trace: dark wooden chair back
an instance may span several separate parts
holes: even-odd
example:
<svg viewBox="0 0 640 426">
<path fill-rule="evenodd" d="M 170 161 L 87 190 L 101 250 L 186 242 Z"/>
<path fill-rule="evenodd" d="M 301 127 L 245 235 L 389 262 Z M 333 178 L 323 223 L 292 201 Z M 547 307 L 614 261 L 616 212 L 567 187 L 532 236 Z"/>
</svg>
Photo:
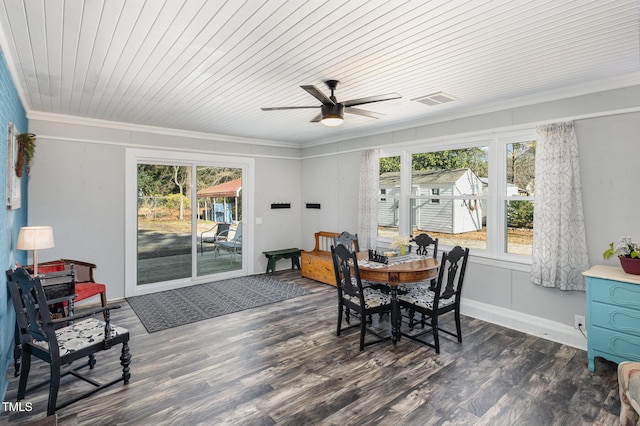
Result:
<svg viewBox="0 0 640 426">
<path fill-rule="evenodd" d="M 439 299 L 449 299 L 453 297 L 457 298 L 455 303 L 459 305 L 462 288 L 468 259 L 469 249 L 456 246 L 451 251 L 443 253 L 436 288 L 434 302 L 434 309 L 437 309 Z"/>
<path fill-rule="evenodd" d="M 357 263 L 357 257 L 356 252 L 350 250 L 343 243 L 331 248 L 334 265 L 334 269 L 336 276 L 336 283 L 340 300 L 343 299 L 345 294 L 360 301 L 359 306 L 350 306 L 357 309 L 361 306 L 364 306 L 363 288 Z M 347 301 L 346 305 L 355 305 Z"/>
<path fill-rule="evenodd" d="M 438 255 L 438 238 L 433 239 L 427 234 L 420 234 L 410 240 L 416 243 L 417 247 L 416 254 L 424 256 L 429 256 L 429 250 L 432 245 L 433 247 L 431 256 L 436 259 Z"/>
<path fill-rule="evenodd" d="M 55 331 L 52 325 L 52 320 L 44 290 L 39 278 L 33 279 L 24 268 L 18 268 L 15 272 L 9 276 L 9 290 L 16 312 L 16 318 L 23 343 L 30 340 L 47 342 L 49 344 L 56 341 L 55 336 Z M 40 309 L 41 305 L 45 309 Z"/>
<path fill-rule="evenodd" d="M 423 256 L 429 256 L 429 251 L 431 247 L 431 255 L 435 260 L 438 255 L 438 240 L 436 237 L 435 239 L 424 233 L 416 236 L 411 241 L 415 242 L 417 246 L 416 254 Z M 430 281 L 430 289 L 435 290 L 437 280 L 435 278 Z"/>
<path fill-rule="evenodd" d="M 344 230 L 339 236 L 333 238 L 333 246 L 336 247 L 341 244 L 345 246 L 349 251 L 353 251 L 358 252 L 359 248 L 358 238 L 357 234 L 352 234 Z"/>
<path fill-rule="evenodd" d="M 67 270 L 53 272 L 49 272 L 39 275 L 38 277 L 43 288 L 44 294 L 50 307 L 54 304 L 58 304 L 67 305 L 68 301 L 72 304 L 67 309 L 67 313 L 73 313 L 73 301 L 75 300 L 77 281 L 77 273 L 75 269 L 65 269 Z M 53 299 L 61 299 L 61 301 L 52 302 Z"/>
</svg>

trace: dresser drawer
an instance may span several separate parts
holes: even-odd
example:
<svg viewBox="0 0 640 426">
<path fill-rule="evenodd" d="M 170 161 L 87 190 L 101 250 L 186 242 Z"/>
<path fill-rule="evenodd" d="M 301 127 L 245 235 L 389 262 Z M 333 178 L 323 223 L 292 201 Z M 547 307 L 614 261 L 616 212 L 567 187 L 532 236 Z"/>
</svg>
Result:
<svg viewBox="0 0 640 426">
<path fill-rule="evenodd" d="M 590 342 L 590 348 L 598 352 L 602 352 L 613 355 L 606 358 L 618 363 L 623 360 L 640 361 L 640 337 L 596 327 L 591 327 L 588 337 Z"/>
<path fill-rule="evenodd" d="M 617 306 L 640 310 L 640 285 L 621 282 L 597 278 L 590 278 L 587 280 L 588 286 L 588 291 L 590 294 L 590 300 L 600 302 L 612 304 Z"/>
<path fill-rule="evenodd" d="M 640 337 L 640 310 L 636 310 L 632 309 L 605 304 L 598 302 L 594 302 L 591 306 L 590 316 L 589 320 L 591 325 L 595 327 L 599 327 L 630 334 Z"/>
</svg>

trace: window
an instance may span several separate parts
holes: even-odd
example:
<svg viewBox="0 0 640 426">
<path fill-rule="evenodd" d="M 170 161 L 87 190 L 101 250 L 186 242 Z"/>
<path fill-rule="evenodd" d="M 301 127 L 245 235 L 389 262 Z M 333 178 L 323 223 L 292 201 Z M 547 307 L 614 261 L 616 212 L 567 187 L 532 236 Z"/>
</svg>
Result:
<svg viewBox="0 0 640 426">
<path fill-rule="evenodd" d="M 488 171 L 488 146 L 483 144 L 466 148 L 426 152 L 419 152 L 411 154 L 411 186 L 416 189 L 415 195 L 411 197 L 411 234 L 427 233 L 438 238 L 441 244 L 453 246 L 457 245 L 486 250 L 486 231 L 484 223 L 486 210 L 477 204 L 483 189 L 482 178 L 486 179 Z M 430 197 L 427 204 L 425 195 Z M 430 188 L 430 192 L 421 188 Z M 438 185 L 437 189 L 432 187 Z"/>
<path fill-rule="evenodd" d="M 378 234 L 381 247 L 396 235 L 415 235 L 425 233 L 438 238 L 443 249 L 457 245 L 470 248 L 474 255 L 499 259 L 526 262 L 530 258 L 533 232 L 533 204 L 535 189 L 535 133 L 528 131 L 511 134 L 499 135 L 493 138 L 474 141 L 451 141 L 435 146 L 416 145 L 399 152 L 383 152 L 380 161 L 380 188 L 386 199 L 380 198 L 378 217 Z"/>
<path fill-rule="evenodd" d="M 511 254 L 532 256 L 533 218 L 534 213 L 533 198 L 535 187 L 535 141 L 510 143 L 506 144 L 506 180 L 504 208 L 506 210 L 507 234 L 505 251 Z"/>
<path fill-rule="evenodd" d="M 438 188 L 432 188 L 431 191 L 431 195 L 440 195 L 440 189 Z M 433 198 L 429 201 L 433 204 L 439 204 L 440 202 L 440 200 L 435 198 Z"/>
<path fill-rule="evenodd" d="M 378 238 L 390 239 L 398 235 L 399 216 L 400 176 L 400 156 L 390 156 L 388 157 L 380 158 L 380 179 L 379 184 L 380 192 L 380 196 L 378 204 Z"/>
</svg>

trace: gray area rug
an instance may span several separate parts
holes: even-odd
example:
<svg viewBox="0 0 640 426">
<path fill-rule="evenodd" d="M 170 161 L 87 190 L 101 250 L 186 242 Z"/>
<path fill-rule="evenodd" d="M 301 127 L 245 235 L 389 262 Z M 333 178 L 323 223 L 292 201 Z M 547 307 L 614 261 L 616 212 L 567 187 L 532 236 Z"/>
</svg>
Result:
<svg viewBox="0 0 640 426">
<path fill-rule="evenodd" d="M 126 299 L 149 333 L 155 332 L 227 314 L 257 307 L 309 294 L 310 292 L 295 283 L 283 281 L 266 275 L 255 275 L 219 281 L 145 295 L 132 297 Z"/>
</svg>

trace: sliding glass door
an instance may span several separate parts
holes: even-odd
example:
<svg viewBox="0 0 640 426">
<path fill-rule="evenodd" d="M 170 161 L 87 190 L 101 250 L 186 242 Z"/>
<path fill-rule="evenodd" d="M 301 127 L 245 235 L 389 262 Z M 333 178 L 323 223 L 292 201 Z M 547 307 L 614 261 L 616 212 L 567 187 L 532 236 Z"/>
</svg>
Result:
<svg viewBox="0 0 640 426">
<path fill-rule="evenodd" d="M 183 286 L 231 275 L 247 274 L 246 252 L 251 245 L 247 244 L 248 228 L 243 224 L 247 173 L 250 161 L 188 161 L 152 159 L 139 154 L 129 156 L 129 169 L 135 176 L 135 207 L 127 205 L 127 219 L 135 214 L 135 222 L 127 225 L 128 232 L 135 233 L 135 238 L 127 237 L 127 258 L 131 260 L 135 257 L 135 273 L 128 272 L 127 287 L 127 296 Z M 128 183 L 128 191 L 133 192 L 134 186 Z"/>
<path fill-rule="evenodd" d="M 192 167 L 184 165 L 149 164 L 139 164 L 137 170 L 138 177 L 137 242 L 137 284 L 141 285 L 192 277 L 192 229 L 190 203 L 192 193 L 191 176 Z"/>
<path fill-rule="evenodd" d="M 202 166 L 196 168 L 198 189 L 197 194 L 197 232 L 196 239 L 197 249 L 196 264 L 198 277 L 242 268 L 242 170 L 237 168 L 213 167 L 206 167 Z"/>
</svg>

